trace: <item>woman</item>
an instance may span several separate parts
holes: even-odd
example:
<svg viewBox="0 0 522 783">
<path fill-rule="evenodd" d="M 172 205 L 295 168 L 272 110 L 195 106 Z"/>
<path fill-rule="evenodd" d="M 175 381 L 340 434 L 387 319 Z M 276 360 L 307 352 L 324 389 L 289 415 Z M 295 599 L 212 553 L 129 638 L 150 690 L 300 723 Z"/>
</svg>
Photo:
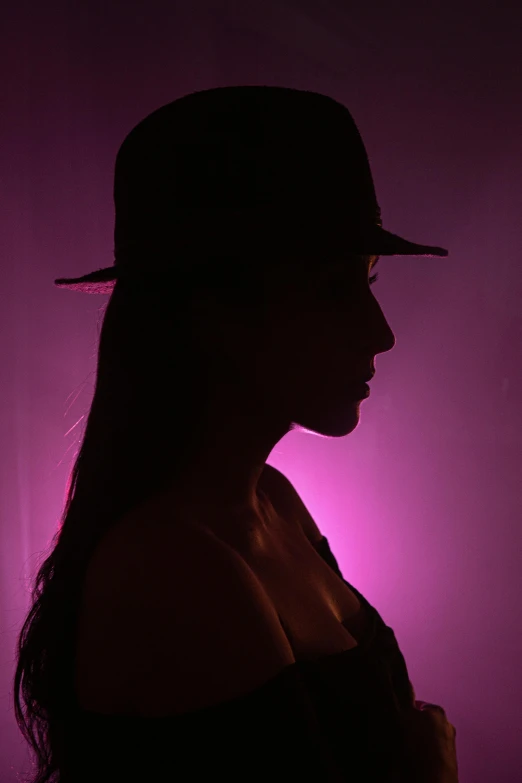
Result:
<svg viewBox="0 0 522 783">
<path fill-rule="evenodd" d="M 420 711 L 394 634 L 364 597 L 343 578 L 332 552 L 289 481 L 265 462 L 277 442 L 293 427 L 328 437 L 342 437 L 355 429 L 376 354 L 392 349 L 395 338 L 370 287 L 379 255 L 448 255 L 444 249 L 414 244 L 383 230 L 364 144 L 347 109 L 326 95 L 277 87 L 230 87 L 190 94 L 154 112 L 133 129 L 119 149 L 115 174 L 115 262 L 112 267 L 56 284 L 75 290 L 111 294 L 101 330 L 96 387 L 81 446 L 74 465 L 61 527 L 37 576 L 33 604 L 20 635 L 14 697 L 18 723 L 39 757 L 32 783 L 131 780 L 204 780 L 213 774 L 231 780 L 297 779 L 329 781 L 366 780 L 456 782 L 454 731 L 441 710 Z"/>
</svg>

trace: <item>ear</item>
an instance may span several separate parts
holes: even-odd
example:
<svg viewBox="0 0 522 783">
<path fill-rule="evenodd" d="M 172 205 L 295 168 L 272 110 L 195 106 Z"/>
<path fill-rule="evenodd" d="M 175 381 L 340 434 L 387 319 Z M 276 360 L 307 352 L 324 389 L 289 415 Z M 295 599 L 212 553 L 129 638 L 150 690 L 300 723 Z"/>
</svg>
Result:
<svg viewBox="0 0 522 783">
<path fill-rule="evenodd" d="M 215 292 L 208 289 L 202 289 L 194 293 L 191 297 L 187 309 L 187 315 L 190 323 L 191 331 L 198 343 L 203 347 L 212 346 L 219 344 L 223 335 L 224 309 L 220 303 Z"/>
<path fill-rule="evenodd" d="M 256 321 L 249 318 L 247 306 L 240 305 L 236 308 L 234 304 L 219 296 L 219 291 L 205 290 L 195 294 L 189 305 L 189 316 L 191 327 L 191 332 L 198 347 L 204 354 L 208 353 L 215 358 L 236 357 L 243 354 L 251 355 L 256 333 Z"/>
</svg>

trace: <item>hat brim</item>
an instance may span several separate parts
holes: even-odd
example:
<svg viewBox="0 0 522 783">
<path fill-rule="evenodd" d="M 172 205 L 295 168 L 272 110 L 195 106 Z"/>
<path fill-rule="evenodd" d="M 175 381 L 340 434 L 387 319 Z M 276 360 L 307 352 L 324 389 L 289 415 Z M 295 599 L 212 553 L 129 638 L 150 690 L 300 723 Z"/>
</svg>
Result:
<svg viewBox="0 0 522 783">
<path fill-rule="evenodd" d="M 375 234 L 356 249 L 350 246 L 349 252 L 385 256 L 448 257 L 448 250 L 439 247 L 414 243 L 384 229 L 380 228 Z M 57 279 L 53 282 L 58 287 L 90 294 L 111 294 L 120 275 L 120 270 L 114 265 L 107 268 L 100 269 L 77 278 L 63 278 Z M 148 274 L 147 270 L 143 270 L 143 277 L 158 273 L 158 268 L 153 266 Z"/>
<path fill-rule="evenodd" d="M 111 294 L 119 276 L 116 266 L 111 267 L 98 270 L 77 278 L 61 278 L 54 281 L 55 286 L 84 293 L 95 294 Z"/>
</svg>

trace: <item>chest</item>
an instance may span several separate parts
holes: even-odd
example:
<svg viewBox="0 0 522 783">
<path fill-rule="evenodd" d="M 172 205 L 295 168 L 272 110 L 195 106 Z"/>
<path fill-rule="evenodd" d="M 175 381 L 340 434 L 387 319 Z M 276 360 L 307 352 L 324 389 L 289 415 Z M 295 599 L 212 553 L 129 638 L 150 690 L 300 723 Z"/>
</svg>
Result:
<svg viewBox="0 0 522 783">
<path fill-rule="evenodd" d="M 297 660 L 307 660 L 326 655 L 339 653 L 357 646 L 358 640 L 367 632 L 367 615 L 356 594 L 337 575 L 323 559 L 300 530 L 286 524 L 281 530 L 256 550 L 243 552 L 242 556 L 263 586 L 277 612 Z"/>
</svg>

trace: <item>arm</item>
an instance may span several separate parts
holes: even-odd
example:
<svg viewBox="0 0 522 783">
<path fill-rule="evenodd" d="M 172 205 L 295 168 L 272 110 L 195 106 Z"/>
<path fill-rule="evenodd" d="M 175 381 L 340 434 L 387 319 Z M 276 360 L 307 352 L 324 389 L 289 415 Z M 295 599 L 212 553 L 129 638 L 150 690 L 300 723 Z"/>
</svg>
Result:
<svg viewBox="0 0 522 783">
<path fill-rule="evenodd" d="M 181 525 L 156 526 L 151 522 L 144 534 L 122 531 L 99 569 L 95 571 L 86 597 L 96 623 L 102 630 L 94 678 L 110 684 L 116 675 L 127 693 L 127 708 L 104 702 L 104 688 L 100 689 L 98 704 L 90 704 L 79 718 L 79 725 L 69 724 L 64 780 L 76 783 L 110 783 L 142 780 L 189 781 L 223 778 L 232 783 L 269 780 L 276 772 L 283 779 L 315 780 L 324 783 L 345 783 L 330 744 L 272 604 L 250 569 L 232 550 L 199 530 L 185 531 Z"/>
<path fill-rule="evenodd" d="M 197 530 L 184 529 L 183 525 L 159 526 L 152 520 L 147 533 L 142 529 L 135 534 L 123 530 L 119 541 L 112 542 L 115 549 L 97 580 L 96 590 L 91 592 L 91 616 L 96 619 L 96 627 L 104 630 L 98 645 L 99 679 L 105 681 L 118 677 L 135 714 L 143 716 L 178 714 L 206 708 L 249 692 L 269 681 L 295 660 L 274 608 L 262 586 L 248 567 L 231 549 Z"/>
</svg>

